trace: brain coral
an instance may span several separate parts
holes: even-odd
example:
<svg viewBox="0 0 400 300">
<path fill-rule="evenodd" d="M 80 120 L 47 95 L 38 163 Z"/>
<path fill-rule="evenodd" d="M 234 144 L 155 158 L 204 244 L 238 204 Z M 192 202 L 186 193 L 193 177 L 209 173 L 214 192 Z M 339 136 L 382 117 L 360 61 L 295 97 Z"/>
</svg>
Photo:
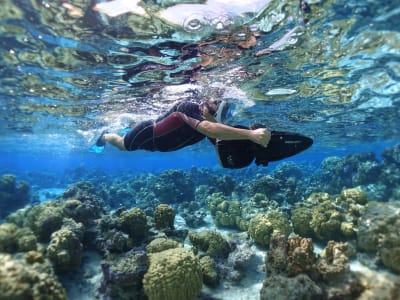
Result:
<svg viewBox="0 0 400 300">
<path fill-rule="evenodd" d="M 143 279 L 143 285 L 145 293 L 150 300 L 186 300 L 197 299 L 198 296 L 202 287 L 202 272 L 199 260 L 192 252 L 182 248 L 175 248 L 152 254 L 149 257 L 149 268 Z"/>
<path fill-rule="evenodd" d="M 262 213 L 257 215 L 250 220 L 249 227 L 248 231 L 251 238 L 258 243 L 265 246 L 269 245 L 271 237 L 278 235 L 283 235 L 287 237 L 291 233 L 291 228 L 288 220 L 285 215 L 281 212 L 277 211 L 271 211 L 267 213 Z"/>
</svg>

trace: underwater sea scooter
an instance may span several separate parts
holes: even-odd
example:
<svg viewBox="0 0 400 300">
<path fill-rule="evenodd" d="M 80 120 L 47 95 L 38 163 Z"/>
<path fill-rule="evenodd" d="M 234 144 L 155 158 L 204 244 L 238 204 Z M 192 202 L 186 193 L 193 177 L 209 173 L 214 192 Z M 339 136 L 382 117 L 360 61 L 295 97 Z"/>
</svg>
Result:
<svg viewBox="0 0 400 300">
<path fill-rule="evenodd" d="M 249 140 L 231 140 L 227 141 L 223 140 L 217 140 L 215 145 L 220 163 L 222 167 L 227 168 L 234 169 L 247 167 L 255 160 L 256 165 L 267 166 L 269 162 L 281 160 L 288 157 L 293 156 L 309 148 L 313 143 L 312 139 L 303 135 L 289 132 L 271 131 L 271 140 L 266 148 Z M 263 128 L 264 126 L 256 124 L 251 127 L 251 129 Z M 248 129 L 246 126 L 236 126 L 234 127 Z"/>
</svg>

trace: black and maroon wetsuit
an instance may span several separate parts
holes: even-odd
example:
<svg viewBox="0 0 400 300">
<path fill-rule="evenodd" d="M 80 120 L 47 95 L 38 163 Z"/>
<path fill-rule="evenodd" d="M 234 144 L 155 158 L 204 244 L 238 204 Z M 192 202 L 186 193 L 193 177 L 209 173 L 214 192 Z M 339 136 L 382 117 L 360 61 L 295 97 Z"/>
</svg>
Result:
<svg viewBox="0 0 400 300">
<path fill-rule="evenodd" d="M 163 152 L 172 151 L 194 144 L 205 138 L 205 136 L 196 130 L 199 123 L 205 119 L 201 113 L 199 104 L 197 103 L 184 101 L 176 104 L 167 112 L 154 121 L 145 121 L 140 123 L 132 130 L 125 135 L 124 140 L 125 147 L 128 151 L 132 151 L 140 149 L 151 151 L 161 151 Z"/>
</svg>

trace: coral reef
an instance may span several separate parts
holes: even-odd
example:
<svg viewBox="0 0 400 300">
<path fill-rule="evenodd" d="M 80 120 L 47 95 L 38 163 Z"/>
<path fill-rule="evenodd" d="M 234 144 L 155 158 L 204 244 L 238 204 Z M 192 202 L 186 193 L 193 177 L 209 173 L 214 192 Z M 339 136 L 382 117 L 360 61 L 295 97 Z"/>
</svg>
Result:
<svg viewBox="0 0 400 300">
<path fill-rule="evenodd" d="M 228 242 L 222 235 L 222 234 L 214 230 L 206 230 L 199 232 L 189 231 L 189 239 L 193 246 L 202 251 L 207 255 L 213 258 L 227 258 L 231 250 L 230 244 Z"/>
<path fill-rule="evenodd" d="M 267 254 L 266 263 L 267 277 L 260 292 L 260 297 L 263 299 L 274 296 L 278 299 L 354 299 L 363 292 L 364 288 L 356 276 L 350 272 L 347 251 L 347 244 L 330 241 L 319 257 L 314 254 L 312 240 L 309 238 L 303 238 L 299 236 L 293 236 L 288 239 L 284 236 L 276 236 L 271 239 L 270 249 Z M 297 286 L 297 290 L 292 288 Z"/>
<path fill-rule="evenodd" d="M 371 253 L 377 253 L 380 259 L 385 266 L 396 272 L 400 273 L 400 234 L 399 230 L 400 222 L 399 216 L 400 212 L 400 205 L 397 203 L 389 203 L 369 202 L 366 209 L 365 213 L 360 217 L 357 238 L 357 245 L 358 249 Z"/>
<path fill-rule="evenodd" d="M 145 274 L 143 280 L 143 285 L 145 293 L 150 300 L 184 300 L 197 299 L 203 284 L 202 277 L 202 271 L 200 263 L 197 257 L 195 257 L 193 253 L 183 248 L 175 248 L 152 254 L 149 255 L 149 269 Z"/>
<path fill-rule="evenodd" d="M 229 201 L 222 193 L 218 192 L 212 194 L 206 198 L 206 203 L 208 207 L 213 218 L 214 222 L 217 226 L 232 228 L 236 228 L 243 231 L 247 230 L 247 221 L 242 218 L 241 211 L 241 203 L 238 201 Z"/>
<path fill-rule="evenodd" d="M 0 224 L 0 252 L 7 252 L 11 253 L 15 251 L 17 248 L 17 234 L 18 228 L 15 224 L 9 223 L 2 223 L 4 224 Z"/>
<path fill-rule="evenodd" d="M 348 240 L 356 238 L 356 228 L 360 217 L 363 213 L 368 200 L 365 192 L 359 188 L 343 189 L 340 194 L 335 199 L 327 193 L 313 193 L 303 202 L 295 205 L 291 212 L 291 219 L 294 231 L 302 236 L 316 238 L 323 241 L 336 240 Z"/>
<path fill-rule="evenodd" d="M 206 217 L 207 213 L 205 208 L 201 206 L 198 202 L 194 201 L 189 201 L 191 202 L 184 202 L 179 205 L 179 211 L 180 215 L 184 218 L 185 221 L 188 226 L 193 228 L 197 228 L 206 224 L 205 220 L 203 219 Z"/>
<path fill-rule="evenodd" d="M 258 214 L 250 220 L 248 230 L 250 236 L 253 240 L 261 245 L 268 246 L 272 237 L 279 235 L 283 235 L 288 236 L 291 231 L 291 227 L 289 222 L 286 216 L 282 212 L 278 211 L 270 211 L 270 212 Z"/>
<path fill-rule="evenodd" d="M 307 300 L 320 299 L 324 299 L 322 289 L 313 281 L 305 274 L 300 274 L 294 277 L 287 277 L 280 275 L 274 275 L 267 279 L 269 280 L 264 281 L 262 288 L 260 292 L 260 300 L 268 300 L 272 299 L 279 300 L 295 300 L 302 299 Z"/>
<path fill-rule="evenodd" d="M 62 195 L 61 199 L 66 200 L 62 208 L 63 208 L 64 214 L 74 219 L 75 221 L 80 222 L 86 225 L 93 225 L 95 219 L 99 218 L 105 211 L 104 210 L 105 204 L 102 198 L 98 195 L 97 190 L 93 183 L 88 181 L 82 181 L 68 186 L 66 190 Z"/>
<path fill-rule="evenodd" d="M 175 214 L 174 209 L 169 205 L 165 204 L 161 204 L 156 207 L 153 217 L 154 219 L 155 228 L 160 230 L 161 229 L 169 228 L 172 229 L 174 228 L 174 224 Z"/>
<path fill-rule="evenodd" d="M 297 205 L 291 212 L 291 219 L 294 232 L 300 235 L 301 236 L 308 237 L 312 237 L 314 233 L 312 228 L 311 227 L 310 221 L 312 217 L 312 213 L 311 209 L 303 205 Z"/>
<path fill-rule="evenodd" d="M 332 239 L 340 239 L 340 234 L 341 224 L 343 220 L 343 216 L 341 214 L 330 201 L 325 201 L 320 203 L 313 207 L 312 211 L 312 215 L 310 225 L 313 231 L 317 238 L 321 239 L 326 241 Z"/>
<path fill-rule="evenodd" d="M 208 286 L 215 287 L 219 284 L 220 280 L 219 276 L 216 270 L 216 265 L 214 259 L 207 255 L 200 258 L 200 264 L 203 277 L 202 276 L 204 284 Z"/>
<path fill-rule="evenodd" d="M 18 251 L 26 252 L 36 250 L 37 248 L 37 239 L 33 232 L 28 228 L 24 227 L 25 228 L 18 228 L 18 230 L 16 233 L 17 243 L 18 247 Z"/>
<path fill-rule="evenodd" d="M 291 163 L 280 164 L 270 172 L 261 173 L 251 169 L 246 171 L 236 170 L 233 177 L 217 170 L 193 169 L 187 172 L 174 170 L 156 174 L 125 175 L 114 179 L 103 173 L 92 181 L 81 181 L 70 185 L 61 196 L 43 203 L 33 203 L 8 215 L 0 226 L 0 299 L 64 299 L 68 296 L 54 274 L 61 278 L 65 288 L 71 288 L 65 281 L 76 274 L 87 279 L 80 285 L 92 284 L 92 298 L 111 299 L 198 299 L 203 283 L 208 286 L 206 293 L 216 291 L 221 287 L 239 287 L 252 272 L 260 271 L 260 251 L 266 251 L 265 266 L 266 278 L 260 293 L 260 299 L 355 299 L 364 299 L 380 293 L 394 299 L 398 296 L 400 265 L 399 200 L 400 190 L 400 145 L 384 150 L 381 162 L 370 153 L 326 158 L 315 175 L 306 176 L 307 166 Z M 88 278 L 85 261 L 93 261 L 87 251 L 96 251 L 97 263 L 101 260 L 102 273 L 95 278 Z M 349 255 L 381 276 L 391 277 L 389 282 L 349 267 Z M 0 196 L 12 197 L 2 192 L 18 188 L 15 176 L 6 174 L 0 180 Z M 187 227 L 209 226 L 208 210 L 217 228 L 189 232 Z M 325 246 L 320 255 L 314 252 L 313 240 Z M 28 201 L 29 184 L 23 184 L 21 197 Z M 219 232 L 218 227 L 228 228 L 226 235 Z M 88 171 L 83 171 L 82 178 L 90 178 Z M 296 235 L 290 236 L 292 225 Z"/>
<path fill-rule="evenodd" d="M 40 242 L 48 242 L 52 233 L 60 228 L 62 224 L 63 220 L 63 212 L 58 202 L 46 202 L 46 203 L 33 207 L 27 211 L 26 218 L 23 223 L 25 227 L 29 227 L 34 232 Z"/>
<path fill-rule="evenodd" d="M 0 300 L 7 300 L 31 299 L 44 300 L 50 299 L 59 300 L 63 300 L 68 298 L 66 292 L 57 279 L 52 270 L 50 264 L 44 261 L 35 260 L 35 264 L 28 264 L 22 261 L 14 259 L 8 254 L 4 254 L 0 253 Z"/>
<path fill-rule="evenodd" d="M 133 208 L 129 210 L 124 211 L 120 214 L 119 219 L 120 229 L 124 232 L 128 234 L 135 244 L 139 244 L 143 240 L 147 234 L 147 220 L 146 215 L 141 209 L 137 208 Z"/>
<path fill-rule="evenodd" d="M 186 175 L 183 171 L 179 170 L 169 170 L 161 173 L 159 177 L 155 183 L 152 189 L 156 197 L 160 203 L 165 203 L 167 204 L 194 200 L 194 183 L 190 177 Z"/>
<path fill-rule="evenodd" d="M 176 248 L 181 246 L 181 244 L 174 240 L 166 238 L 160 237 L 151 241 L 146 247 L 146 249 L 148 253 L 154 253 L 163 251 L 169 249 Z"/>
<path fill-rule="evenodd" d="M 47 255 L 50 260 L 53 264 L 57 272 L 61 272 L 77 270 L 80 266 L 82 258 L 82 246 L 79 235 L 76 234 L 70 226 L 64 226 L 58 230 L 52 233 L 50 242 L 47 248 Z"/>
<path fill-rule="evenodd" d="M 147 256 L 144 250 L 139 248 L 134 248 L 128 252 L 118 255 L 114 255 L 102 262 L 101 266 L 103 275 L 99 292 L 104 299 L 110 299 L 137 300 L 146 299 L 144 294 L 142 281 L 144 275 L 148 269 Z"/>
<path fill-rule="evenodd" d="M 16 176 L 12 174 L 3 174 L 0 179 L 0 220 L 13 211 L 26 205 L 29 204 L 30 196 L 30 185 L 25 181 L 17 181 Z"/>
</svg>

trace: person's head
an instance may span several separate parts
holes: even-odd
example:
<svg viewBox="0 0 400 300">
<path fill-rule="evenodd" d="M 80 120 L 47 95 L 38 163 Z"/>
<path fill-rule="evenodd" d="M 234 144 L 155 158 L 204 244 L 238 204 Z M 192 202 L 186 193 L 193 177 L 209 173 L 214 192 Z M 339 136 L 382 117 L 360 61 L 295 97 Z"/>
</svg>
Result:
<svg viewBox="0 0 400 300">
<path fill-rule="evenodd" d="M 203 102 L 202 102 L 201 106 L 203 115 L 206 119 L 219 122 L 220 123 L 222 123 L 225 118 L 230 105 L 226 101 L 222 100 L 207 100 Z"/>
</svg>

